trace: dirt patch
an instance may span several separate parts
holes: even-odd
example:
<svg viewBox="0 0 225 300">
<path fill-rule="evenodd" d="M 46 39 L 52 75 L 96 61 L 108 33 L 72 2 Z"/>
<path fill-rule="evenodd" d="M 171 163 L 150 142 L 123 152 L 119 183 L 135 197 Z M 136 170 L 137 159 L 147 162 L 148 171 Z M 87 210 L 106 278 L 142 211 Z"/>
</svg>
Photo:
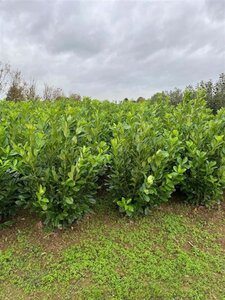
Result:
<svg viewBox="0 0 225 300">
<path fill-rule="evenodd" d="M 3 250 L 16 243 L 18 235 L 22 232 L 28 235 L 30 234 L 29 239 L 30 241 L 43 247 L 45 251 L 50 251 L 57 252 L 69 245 L 77 244 L 84 239 L 92 239 L 90 231 L 95 228 L 95 224 L 101 222 L 101 227 L 104 232 L 113 229 L 122 227 L 121 223 L 126 226 L 127 230 L 135 230 L 139 222 L 139 218 L 135 219 L 124 217 L 115 210 L 109 210 L 105 207 L 99 209 L 96 207 L 95 212 L 88 214 L 80 221 L 67 228 L 61 230 L 57 229 L 50 231 L 45 227 L 38 216 L 27 211 L 22 211 L 15 217 L 10 220 L 13 221 L 12 226 L 0 230 L 0 250 Z M 181 216 L 187 217 L 191 222 L 195 222 L 196 218 L 206 224 L 207 230 L 219 232 L 221 237 L 217 241 L 225 248 L 225 200 L 219 206 L 209 209 L 202 206 L 192 206 L 182 203 L 181 199 L 179 195 L 174 195 L 172 202 L 164 204 L 152 212 L 150 218 L 157 216 L 159 212 L 168 213 L 174 213 Z M 192 248 L 192 245 L 187 245 L 188 248 Z"/>
</svg>

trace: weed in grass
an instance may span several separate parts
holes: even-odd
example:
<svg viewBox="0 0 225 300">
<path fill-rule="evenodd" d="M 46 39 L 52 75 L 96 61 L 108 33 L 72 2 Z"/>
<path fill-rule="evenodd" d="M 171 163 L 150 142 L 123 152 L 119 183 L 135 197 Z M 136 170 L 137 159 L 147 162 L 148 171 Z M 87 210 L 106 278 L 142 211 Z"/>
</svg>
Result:
<svg viewBox="0 0 225 300">
<path fill-rule="evenodd" d="M 76 225 L 80 228 L 78 240 L 76 236 L 77 232 L 73 230 L 62 232 L 60 237 L 56 241 L 63 241 L 63 245 L 57 245 L 53 248 L 48 248 L 48 242 L 39 243 L 32 238 L 35 234 L 34 230 L 21 229 L 12 245 L 2 252 L 0 257 L 1 267 L 0 273 L 1 285 L 0 299 L 5 299 L 9 290 L 20 290 L 21 299 L 110 299 L 116 300 L 131 299 L 193 299 L 204 300 L 223 299 L 225 292 L 224 285 L 225 267 L 225 255 L 223 246 L 217 242 L 224 224 L 223 217 L 219 218 L 216 225 L 213 220 L 205 224 L 205 216 L 199 216 L 197 220 L 186 214 L 188 208 L 182 206 L 179 214 L 172 211 L 159 210 L 152 215 L 142 218 L 135 218 L 132 222 L 125 218 L 118 217 L 117 213 L 107 215 L 102 206 L 101 210 L 86 220 L 88 226 Z M 210 231 L 213 224 L 218 228 Z M 52 236 L 52 243 L 56 240 Z M 42 231 L 45 237 L 46 232 Z"/>
</svg>

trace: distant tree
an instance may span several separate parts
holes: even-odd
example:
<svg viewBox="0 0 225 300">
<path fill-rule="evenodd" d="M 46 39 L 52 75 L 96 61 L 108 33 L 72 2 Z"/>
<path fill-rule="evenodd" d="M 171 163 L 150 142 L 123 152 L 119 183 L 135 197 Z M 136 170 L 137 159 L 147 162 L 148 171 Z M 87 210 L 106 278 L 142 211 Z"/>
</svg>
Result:
<svg viewBox="0 0 225 300">
<path fill-rule="evenodd" d="M 53 100 L 59 100 L 65 97 L 65 96 L 62 89 L 60 88 L 53 88 L 52 99 Z"/>
<path fill-rule="evenodd" d="M 24 92 L 26 99 L 26 100 L 30 100 L 34 101 L 39 99 L 39 97 L 36 91 L 36 83 L 33 79 L 30 83 L 24 82 Z"/>
<path fill-rule="evenodd" d="M 130 100 L 128 98 L 124 98 L 122 102 L 128 102 Z"/>
<path fill-rule="evenodd" d="M 53 87 L 49 86 L 46 82 L 44 85 L 43 98 L 43 100 L 52 100 L 53 96 Z"/>
<path fill-rule="evenodd" d="M 211 80 L 204 82 L 205 81 L 201 81 L 198 85 L 197 83 L 197 88 L 200 88 L 204 90 L 205 91 L 206 99 L 208 106 L 214 110 L 212 111 L 216 111 L 216 107 L 214 103 L 214 91 L 213 93 L 214 86 L 212 80 Z"/>
<path fill-rule="evenodd" d="M 58 100 L 64 97 L 64 94 L 62 89 L 60 88 L 55 88 L 45 83 L 44 86 L 43 96 L 43 100 L 47 100 L 51 101 Z"/>
<path fill-rule="evenodd" d="M 197 95 L 197 89 L 192 86 L 193 85 L 189 85 L 185 87 L 186 94 L 188 91 L 188 94 L 190 98 L 191 99 L 195 99 Z"/>
<path fill-rule="evenodd" d="M 213 88 L 213 102 L 214 110 L 217 110 L 223 107 L 225 107 L 225 75 L 223 72 L 221 75 L 220 73 L 219 79 L 215 84 Z"/>
<path fill-rule="evenodd" d="M 71 95 L 70 93 L 69 99 L 75 101 L 81 101 L 81 96 L 79 94 L 73 93 Z"/>
<path fill-rule="evenodd" d="M 12 73 L 11 72 L 12 80 L 11 78 L 11 83 L 8 90 L 6 97 L 6 100 L 9 101 L 13 101 L 15 102 L 22 101 L 26 100 L 25 90 L 24 83 L 22 80 L 20 71 L 16 71 Z"/>
<path fill-rule="evenodd" d="M 163 91 L 164 92 L 158 92 L 153 95 L 150 99 L 152 99 L 150 100 L 154 102 L 161 101 L 166 101 L 168 98 L 167 92 Z"/>
<path fill-rule="evenodd" d="M 178 103 L 182 102 L 183 97 L 183 93 L 181 89 L 177 88 L 174 88 L 174 90 L 170 90 L 169 92 L 165 92 L 169 97 L 170 98 L 170 102 L 175 105 L 180 104 Z"/>
<path fill-rule="evenodd" d="M 145 101 L 145 98 L 140 96 L 140 97 L 137 98 L 137 102 L 141 102 Z"/>
<path fill-rule="evenodd" d="M 7 90 L 7 88 L 9 84 L 10 80 L 10 76 L 11 68 L 9 64 L 3 64 L 1 61 L 0 63 L 0 95 L 1 97 L 4 96 L 4 95 Z"/>
<path fill-rule="evenodd" d="M 206 97 L 206 101 L 209 107 L 216 113 L 216 111 L 223 107 L 225 107 L 225 74 L 223 73 L 222 72 L 219 76 L 219 80 L 217 82 L 213 83 L 212 80 L 206 81 L 201 81 L 197 86 L 197 88 L 200 88 L 204 89 Z"/>
</svg>

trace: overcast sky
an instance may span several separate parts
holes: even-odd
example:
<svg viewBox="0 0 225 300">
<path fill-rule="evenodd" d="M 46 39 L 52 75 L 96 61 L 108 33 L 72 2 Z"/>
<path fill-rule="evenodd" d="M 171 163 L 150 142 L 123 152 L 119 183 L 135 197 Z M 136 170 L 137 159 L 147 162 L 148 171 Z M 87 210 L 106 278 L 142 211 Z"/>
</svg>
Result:
<svg viewBox="0 0 225 300">
<path fill-rule="evenodd" d="M 139 96 L 149 97 L 155 92 L 196 83 L 203 79 L 217 79 L 219 74 L 225 71 L 225 0 L 186 0 L 113 1 L 109 0 L 101 1 L 72 1 L 60 0 L 40 1 L 0 0 L 0 61 L 11 63 L 13 67 L 21 70 L 26 79 L 35 78 L 41 86 L 45 82 L 63 89 L 67 93 L 74 92 L 100 99 L 120 100 L 126 97 L 135 99 Z"/>
</svg>

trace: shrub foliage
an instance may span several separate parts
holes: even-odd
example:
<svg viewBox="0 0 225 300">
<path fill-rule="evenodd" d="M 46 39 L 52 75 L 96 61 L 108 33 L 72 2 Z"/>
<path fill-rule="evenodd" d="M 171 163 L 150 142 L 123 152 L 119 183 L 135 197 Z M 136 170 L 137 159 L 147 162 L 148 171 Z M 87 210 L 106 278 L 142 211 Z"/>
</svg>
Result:
<svg viewBox="0 0 225 300">
<path fill-rule="evenodd" d="M 193 100 L 188 90 L 182 102 L 174 107 L 168 99 L 153 101 L 143 101 L 139 103 L 127 102 L 117 104 L 84 98 L 83 101 L 62 100 L 55 102 L 33 102 L 13 103 L 4 101 L 0 102 L 0 185 L 0 219 L 13 213 L 20 207 L 32 209 L 41 215 L 46 223 L 55 226 L 69 224 L 80 218 L 91 209 L 97 198 L 96 194 L 98 190 L 107 187 L 109 199 L 112 199 L 122 212 L 131 215 L 142 213 L 146 214 L 151 208 L 169 200 L 173 192 L 178 189 L 185 193 L 187 202 L 211 206 L 221 201 L 225 184 L 225 139 L 224 135 L 225 119 L 225 109 L 221 109 L 215 116 L 207 106 L 201 89 Z"/>
</svg>

